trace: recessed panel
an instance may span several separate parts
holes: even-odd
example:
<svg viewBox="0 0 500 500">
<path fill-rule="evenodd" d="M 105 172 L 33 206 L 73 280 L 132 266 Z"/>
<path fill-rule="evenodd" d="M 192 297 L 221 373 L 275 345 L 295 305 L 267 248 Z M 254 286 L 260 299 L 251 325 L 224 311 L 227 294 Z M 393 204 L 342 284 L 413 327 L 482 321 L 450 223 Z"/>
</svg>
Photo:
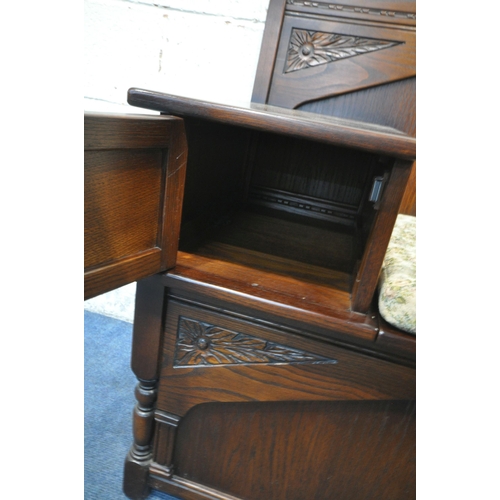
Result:
<svg viewBox="0 0 500 500">
<path fill-rule="evenodd" d="M 85 269 L 107 263 L 156 247 L 159 236 L 160 209 L 162 202 L 162 163 L 163 151 L 159 149 L 147 149 L 143 150 L 108 150 L 85 151 Z"/>
<path fill-rule="evenodd" d="M 330 96 L 343 94 L 366 88 L 415 76 L 415 30 L 408 28 L 396 28 L 372 23 L 348 22 L 344 19 L 302 18 L 285 15 L 267 104 L 289 108 L 295 108 L 307 102 Z"/>
</svg>

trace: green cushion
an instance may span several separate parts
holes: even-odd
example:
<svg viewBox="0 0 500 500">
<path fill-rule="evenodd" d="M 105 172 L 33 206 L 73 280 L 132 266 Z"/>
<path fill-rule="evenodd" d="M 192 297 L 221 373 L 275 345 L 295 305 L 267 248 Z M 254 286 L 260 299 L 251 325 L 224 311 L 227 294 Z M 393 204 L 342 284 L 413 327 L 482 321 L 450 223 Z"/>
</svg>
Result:
<svg viewBox="0 0 500 500">
<path fill-rule="evenodd" d="M 379 282 L 379 311 L 383 318 L 390 324 L 408 333 L 416 334 L 416 217 L 399 214 L 386 252 Z"/>
</svg>

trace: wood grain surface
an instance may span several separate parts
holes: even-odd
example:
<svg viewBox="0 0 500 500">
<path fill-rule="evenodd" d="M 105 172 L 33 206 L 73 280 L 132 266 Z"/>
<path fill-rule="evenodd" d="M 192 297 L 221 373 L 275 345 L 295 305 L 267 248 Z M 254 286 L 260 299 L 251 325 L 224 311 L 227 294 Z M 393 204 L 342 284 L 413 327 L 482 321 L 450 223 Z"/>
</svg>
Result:
<svg viewBox="0 0 500 500">
<path fill-rule="evenodd" d="M 269 91 L 268 104 L 294 109 L 307 102 L 376 86 L 415 76 L 415 50 L 416 38 L 414 29 L 388 26 L 373 23 L 353 22 L 331 18 L 304 17 L 299 19 L 295 16 L 285 15 L 282 25 L 280 43 L 277 53 L 271 87 Z M 302 64 L 301 69 L 291 72 L 286 69 L 293 58 Z M 370 43 L 378 46 L 376 50 L 365 52 L 363 46 Z M 309 59 L 303 54 L 304 49 L 312 52 Z M 328 63 L 329 45 L 333 60 Z M 307 61 L 312 62 L 313 66 L 308 66 Z"/>
<path fill-rule="evenodd" d="M 92 297 L 169 268 L 175 264 L 181 215 L 187 152 L 182 119 L 173 117 L 116 115 L 100 113 L 85 113 L 85 152 L 84 185 L 85 207 L 85 251 L 84 255 L 85 299 Z"/>
<path fill-rule="evenodd" d="M 372 341 L 376 336 L 376 326 L 369 316 L 352 312 L 350 308 L 350 294 L 338 288 L 312 283 L 274 272 L 268 272 L 252 267 L 217 259 L 179 252 L 178 265 L 164 277 L 164 284 L 182 296 L 205 296 L 207 301 L 216 303 L 220 301 L 231 304 L 236 309 L 245 308 L 259 312 L 259 317 L 282 317 L 286 325 L 306 324 L 327 330 L 333 329 L 351 336 Z"/>
<path fill-rule="evenodd" d="M 392 155 L 398 158 L 415 159 L 415 139 L 395 129 L 352 120 L 339 119 L 265 105 L 256 104 L 235 106 L 214 103 L 157 92 L 144 89 L 133 88 L 128 91 L 128 104 L 183 117 L 195 117 L 253 129 L 266 131 L 273 130 L 278 133 L 300 138 L 311 139 L 321 142 L 383 154 Z"/>
<path fill-rule="evenodd" d="M 406 401 L 340 401 L 328 402 L 210 404 L 198 406 L 186 416 L 179 427 L 174 459 L 176 470 L 172 483 L 179 485 L 198 485 L 198 490 L 206 494 L 215 491 L 231 497 L 252 500 L 270 499 L 277 500 L 331 499 L 346 500 L 398 500 L 415 498 L 415 403 Z M 185 496 L 178 490 L 181 498 L 206 498 Z M 215 496 L 209 498 L 227 498 Z"/>
<path fill-rule="evenodd" d="M 157 408 L 179 416 L 185 415 L 188 410 L 196 405 L 209 402 L 291 401 L 386 399 L 413 399 L 415 395 L 415 373 L 413 369 L 353 352 L 345 349 L 281 332 L 278 328 L 267 327 L 176 302 L 171 300 L 168 305 Z M 307 361 L 299 357 L 297 363 L 289 360 L 277 364 L 259 361 L 259 355 L 252 356 L 245 342 L 239 356 L 237 351 L 242 348 L 238 334 L 265 341 L 316 356 L 316 361 Z M 192 321 L 191 352 L 203 356 L 211 353 L 214 360 L 224 358 L 223 349 L 232 349 L 236 361 L 203 363 L 175 367 L 175 360 L 181 346 L 179 342 L 179 329 L 182 318 Z M 204 332 L 204 323 L 218 329 L 219 341 L 215 339 L 210 340 Z M 204 348 L 199 341 L 203 337 L 206 343 Z M 327 362 L 317 360 L 318 356 Z"/>
</svg>

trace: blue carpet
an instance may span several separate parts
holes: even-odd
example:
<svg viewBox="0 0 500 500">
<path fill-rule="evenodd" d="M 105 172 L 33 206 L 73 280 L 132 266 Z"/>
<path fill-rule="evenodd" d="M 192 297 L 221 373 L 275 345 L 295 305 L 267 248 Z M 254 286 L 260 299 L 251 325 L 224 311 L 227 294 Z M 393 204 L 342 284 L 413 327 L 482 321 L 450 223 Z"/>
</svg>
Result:
<svg viewBox="0 0 500 500">
<path fill-rule="evenodd" d="M 125 458 L 132 443 L 132 413 L 135 402 L 134 391 L 136 379 L 130 367 L 132 324 L 85 310 L 85 402 L 84 448 L 85 452 L 84 480 L 85 484 L 85 500 L 127 500 L 122 491 L 123 467 Z M 153 492 L 147 500 L 176 500 L 176 498 L 159 492 Z"/>
</svg>

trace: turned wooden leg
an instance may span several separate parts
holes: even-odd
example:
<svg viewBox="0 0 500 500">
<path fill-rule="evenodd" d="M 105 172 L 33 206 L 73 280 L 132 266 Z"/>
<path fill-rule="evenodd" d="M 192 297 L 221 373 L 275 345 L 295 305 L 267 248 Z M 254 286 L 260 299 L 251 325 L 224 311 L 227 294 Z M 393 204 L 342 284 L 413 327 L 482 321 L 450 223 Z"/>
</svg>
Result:
<svg viewBox="0 0 500 500">
<path fill-rule="evenodd" d="M 145 498 L 149 493 L 148 479 L 149 469 L 153 456 L 152 442 L 154 430 L 154 415 L 157 392 L 158 370 L 158 360 L 162 334 L 162 321 L 165 303 L 165 290 L 158 275 L 142 280 L 137 283 L 131 367 L 139 381 L 135 393 L 137 401 L 133 417 L 133 426 L 134 442 L 125 462 L 123 489 L 125 495 L 134 500 Z"/>
<path fill-rule="evenodd" d="M 157 391 L 157 385 L 155 380 L 151 381 L 141 381 L 136 385 L 135 394 L 137 401 L 133 415 L 133 431 L 134 441 L 125 461 L 125 473 L 124 477 L 123 490 L 126 496 L 134 500 L 138 500 L 146 498 L 149 494 L 150 490 L 148 483 L 149 467 L 153 457 L 153 450 L 152 441 L 154 426 L 154 414 Z"/>
</svg>

